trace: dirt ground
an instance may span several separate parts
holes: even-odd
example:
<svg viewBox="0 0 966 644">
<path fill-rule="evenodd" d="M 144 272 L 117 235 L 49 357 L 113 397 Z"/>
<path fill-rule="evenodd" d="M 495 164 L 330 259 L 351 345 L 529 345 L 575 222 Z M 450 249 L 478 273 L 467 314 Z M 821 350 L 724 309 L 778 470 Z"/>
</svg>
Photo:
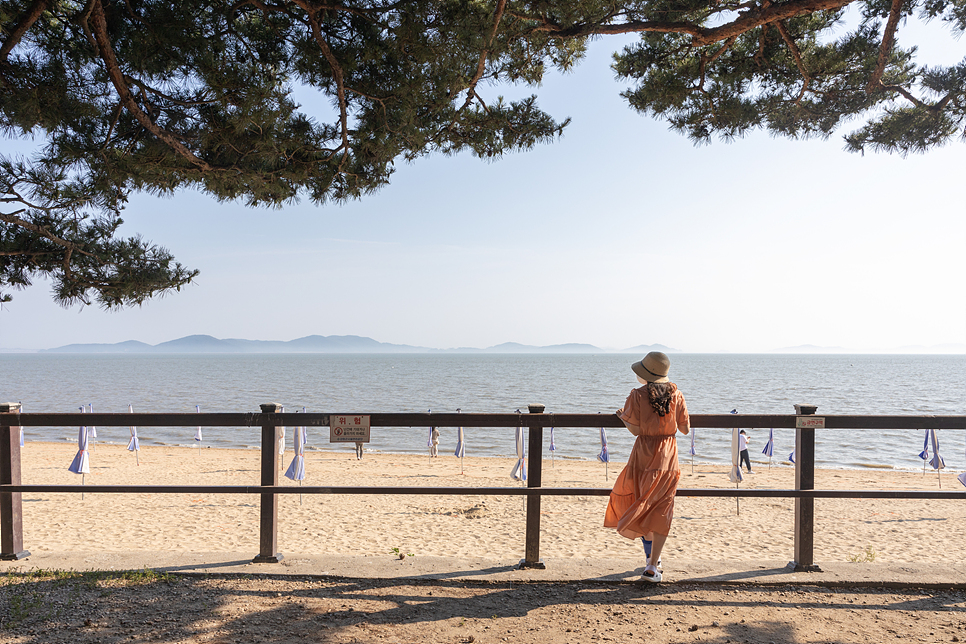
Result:
<svg viewBox="0 0 966 644">
<path fill-rule="evenodd" d="M 149 572 L 135 573 L 39 573 L 0 576 L 0 642 L 57 644 L 62 642 L 107 644 L 124 642 L 233 643 L 268 642 L 489 644 L 507 642 L 548 643 L 631 642 L 786 643 L 888 642 L 900 639 L 916 642 L 966 642 L 966 591 L 796 586 L 564 583 L 499 583 L 437 582 L 416 584 L 378 580 L 348 580 L 254 577 L 188 577 Z"/>
</svg>

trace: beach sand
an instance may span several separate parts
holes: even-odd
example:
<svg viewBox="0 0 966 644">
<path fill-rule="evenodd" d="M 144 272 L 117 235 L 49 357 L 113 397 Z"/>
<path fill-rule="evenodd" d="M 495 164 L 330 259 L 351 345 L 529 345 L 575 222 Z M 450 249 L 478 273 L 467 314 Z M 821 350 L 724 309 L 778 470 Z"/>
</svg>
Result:
<svg viewBox="0 0 966 644">
<path fill-rule="evenodd" d="M 526 499 L 506 496 L 342 495 L 280 495 L 278 548 L 288 556 L 307 554 L 384 555 L 395 549 L 416 555 L 488 557 L 523 556 Z M 153 551 L 258 552 L 258 497 L 254 495 L 104 494 L 24 494 L 24 546 L 32 552 L 94 551 L 107 552 Z M 916 561 L 925 563 L 962 562 L 966 556 L 955 544 L 966 523 L 966 504 L 961 501 L 836 499 L 815 500 L 815 563 L 866 560 L 872 552 L 877 562 Z M 740 515 L 734 498 L 678 497 L 671 534 L 664 553 L 665 560 L 790 560 L 793 555 L 793 499 L 740 499 Z M 509 477 L 513 459 L 458 458 L 366 453 L 360 461 L 350 447 L 340 451 L 307 451 L 304 486 L 520 486 Z M 258 485 L 259 451 L 146 446 L 139 453 L 140 466 L 124 446 L 97 444 L 91 455 L 91 470 L 84 482 L 99 485 Z M 541 556 L 547 558 L 642 558 L 642 545 L 601 526 L 607 497 L 544 497 L 542 502 Z M 817 489 L 938 489 L 937 472 L 817 470 Z M 67 470 L 76 451 L 75 444 L 28 442 L 22 450 L 23 484 L 81 484 L 81 477 Z M 544 460 L 543 487 L 611 487 L 623 464 L 562 459 Z M 745 476 L 742 488 L 793 488 L 795 470 L 789 465 L 755 463 L 756 473 Z M 731 488 L 725 467 L 683 463 L 680 488 Z M 953 470 L 942 473 L 942 489 L 962 490 Z M 279 461 L 283 473 L 294 455 L 290 449 Z M 297 485 L 283 476 L 282 485 Z"/>
</svg>

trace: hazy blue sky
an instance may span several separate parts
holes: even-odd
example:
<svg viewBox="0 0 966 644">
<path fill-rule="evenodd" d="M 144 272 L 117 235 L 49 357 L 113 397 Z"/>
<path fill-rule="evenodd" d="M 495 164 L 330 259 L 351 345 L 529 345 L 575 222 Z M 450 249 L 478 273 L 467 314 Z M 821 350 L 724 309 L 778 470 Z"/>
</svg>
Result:
<svg viewBox="0 0 966 644">
<path fill-rule="evenodd" d="M 453 158 L 435 156 L 399 166 L 390 186 L 362 202 L 321 208 L 305 203 L 278 210 L 253 210 L 188 192 L 167 200 L 137 195 L 125 213 L 125 234 L 137 233 L 172 250 L 181 262 L 202 272 L 195 285 L 142 307 L 108 314 L 94 307 L 62 309 L 51 301 L 46 283 L 20 293 L 0 311 L 0 348 L 46 348 L 70 343 L 139 340 L 153 344 L 187 335 L 286 340 L 312 334 L 369 336 L 381 341 L 435 347 L 488 346 L 508 341 L 542 345 L 580 341 L 612 349 L 659 342 L 686 351 L 761 351 L 803 344 L 868 349 L 966 342 L 966 201 L 962 195 L 966 148 L 960 143 L 916 157 L 845 153 L 840 135 L 826 141 L 796 142 L 758 134 L 733 142 L 697 147 L 662 123 L 634 113 L 618 95 L 626 85 L 614 80 L 608 64 L 619 40 L 596 41 L 587 60 L 572 75 L 551 75 L 537 92 L 542 109 L 574 121 L 558 142 L 487 163 L 466 155 Z M 930 63 L 962 59 L 962 43 L 940 38 L 923 40 Z"/>
</svg>

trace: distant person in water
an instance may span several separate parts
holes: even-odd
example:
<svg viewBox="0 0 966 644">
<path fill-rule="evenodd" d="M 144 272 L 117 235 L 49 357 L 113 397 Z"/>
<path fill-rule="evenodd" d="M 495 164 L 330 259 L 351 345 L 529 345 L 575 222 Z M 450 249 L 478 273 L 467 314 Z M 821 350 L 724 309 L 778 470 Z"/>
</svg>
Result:
<svg viewBox="0 0 966 644">
<path fill-rule="evenodd" d="M 604 520 L 605 527 L 616 528 L 620 535 L 633 539 L 642 538 L 647 558 L 643 580 L 654 583 L 662 581 L 661 554 L 670 531 L 676 490 L 681 475 L 675 432 L 690 433 L 689 417 L 684 396 L 668 378 L 670 360 L 663 352 L 651 352 L 631 367 L 642 386 L 631 391 L 623 407 L 616 412 L 630 432 L 637 437 L 626 465 L 618 477 L 611 493 Z"/>
</svg>

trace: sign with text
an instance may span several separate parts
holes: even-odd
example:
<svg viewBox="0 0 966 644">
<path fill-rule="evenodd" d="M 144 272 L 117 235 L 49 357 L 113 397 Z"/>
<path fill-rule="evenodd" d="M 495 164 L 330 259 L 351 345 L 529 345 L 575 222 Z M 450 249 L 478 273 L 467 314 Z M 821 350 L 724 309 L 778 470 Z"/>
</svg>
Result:
<svg viewBox="0 0 966 644">
<path fill-rule="evenodd" d="M 796 419 L 796 428 L 825 428 L 825 417 L 807 416 L 798 416 Z"/>
<path fill-rule="evenodd" d="M 350 442 L 351 443 L 366 443 L 370 442 L 370 416 L 366 415 L 336 415 L 334 414 L 330 416 L 330 443 Z"/>
</svg>

